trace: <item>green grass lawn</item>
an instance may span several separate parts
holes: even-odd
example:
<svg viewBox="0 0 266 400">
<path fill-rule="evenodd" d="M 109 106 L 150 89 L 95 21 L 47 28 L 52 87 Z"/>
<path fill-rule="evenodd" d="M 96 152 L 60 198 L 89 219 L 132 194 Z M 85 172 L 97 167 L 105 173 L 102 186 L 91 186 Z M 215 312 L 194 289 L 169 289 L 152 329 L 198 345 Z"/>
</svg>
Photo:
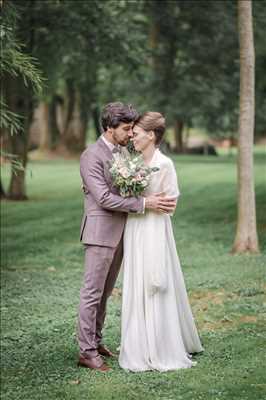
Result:
<svg viewBox="0 0 266 400">
<path fill-rule="evenodd" d="M 263 367 L 265 354 L 265 326 L 263 320 L 266 304 L 264 295 L 266 290 L 265 280 L 266 244 L 265 158 L 263 154 L 256 154 L 256 187 L 258 226 L 262 254 L 254 256 L 231 256 L 230 252 L 235 234 L 236 212 L 236 169 L 234 157 L 196 157 L 180 156 L 175 158 L 182 195 L 173 222 L 176 241 L 191 302 L 205 350 L 203 354 L 196 357 L 198 364 L 195 368 L 166 373 L 151 372 L 141 373 L 128 373 L 119 368 L 117 360 L 108 363 L 114 368 L 107 374 L 76 368 L 78 350 L 75 338 L 77 309 L 79 300 L 79 293 L 83 272 L 83 251 L 79 241 L 79 226 L 82 213 L 82 200 L 78 163 L 73 161 L 53 161 L 33 162 L 29 165 L 27 183 L 30 200 L 26 202 L 2 202 L 2 298 L 1 307 L 2 329 L 2 400 L 44 400 L 60 399 L 131 400 L 135 399 L 156 400 L 226 400 L 263 400 L 266 395 L 265 371 Z M 120 334 L 121 277 L 108 306 L 108 315 L 105 328 L 105 342 L 113 351 L 119 346 Z M 7 184 L 8 171 L 3 170 L 4 180 Z"/>
</svg>

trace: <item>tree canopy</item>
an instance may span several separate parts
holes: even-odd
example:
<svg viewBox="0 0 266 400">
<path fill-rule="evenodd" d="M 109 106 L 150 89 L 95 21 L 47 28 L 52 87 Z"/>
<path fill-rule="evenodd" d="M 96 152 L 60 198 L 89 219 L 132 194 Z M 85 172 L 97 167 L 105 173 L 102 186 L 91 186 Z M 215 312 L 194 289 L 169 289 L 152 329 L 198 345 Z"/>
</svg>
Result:
<svg viewBox="0 0 266 400">
<path fill-rule="evenodd" d="M 2 24 L 1 33 L 2 51 L 1 72 L 4 79 L 4 89 L 8 89 L 16 76 L 17 88 L 12 91 L 20 94 L 20 100 L 10 105 L 3 89 L 1 105 L 3 115 L 2 122 L 7 128 L 11 117 L 13 121 L 13 129 L 19 130 L 18 120 L 13 118 L 19 114 L 31 125 L 34 108 L 38 103 L 43 102 L 46 118 L 45 138 L 38 144 L 79 154 L 84 147 L 89 124 L 93 123 L 99 135 L 99 111 L 104 103 L 117 100 L 133 103 L 141 112 L 152 108 L 166 114 L 168 126 L 172 126 L 176 133 L 176 150 L 182 147 L 183 127 L 199 126 L 215 137 L 235 137 L 237 131 L 238 109 L 239 61 L 236 2 L 228 0 L 103 0 L 26 0 L 22 1 L 4 0 L 2 4 Z M 264 22 L 266 14 L 266 0 L 253 0 L 256 64 L 256 136 L 265 134 L 265 98 L 266 84 L 265 75 L 266 53 L 264 43 Z M 38 140 L 33 143 L 26 126 L 22 126 L 25 139 L 21 150 L 25 164 L 27 151 L 37 145 Z M 16 107 L 26 98 L 29 103 L 25 109 Z M 58 109 L 60 113 L 61 126 L 58 123 Z"/>
</svg>

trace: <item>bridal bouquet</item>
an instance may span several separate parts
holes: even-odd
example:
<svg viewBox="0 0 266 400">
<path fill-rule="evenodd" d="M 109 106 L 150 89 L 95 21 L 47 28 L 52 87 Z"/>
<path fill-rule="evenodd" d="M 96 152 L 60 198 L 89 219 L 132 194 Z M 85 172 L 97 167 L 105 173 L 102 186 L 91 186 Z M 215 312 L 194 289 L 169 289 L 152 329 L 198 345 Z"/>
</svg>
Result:
<svg viewBox="0 0 266 400">
<path fill-rule="evenodd" d="M 156 167 L 150 167 L 145 164 L 143 158 L 141 154 L 126 154 L 118 153 L 114 155 L 114 159 L 110 162 L 111 166 L 109 170 L 112 177 L 113 183 L 114 186 L 119 189 L 120 195 L 123 197 L 130 197 L 132 196 L 137 197 L 142 194 L 149 184 L 150 178 L 152 173 L 157 171 L 160 169 Z"/>
</svg>

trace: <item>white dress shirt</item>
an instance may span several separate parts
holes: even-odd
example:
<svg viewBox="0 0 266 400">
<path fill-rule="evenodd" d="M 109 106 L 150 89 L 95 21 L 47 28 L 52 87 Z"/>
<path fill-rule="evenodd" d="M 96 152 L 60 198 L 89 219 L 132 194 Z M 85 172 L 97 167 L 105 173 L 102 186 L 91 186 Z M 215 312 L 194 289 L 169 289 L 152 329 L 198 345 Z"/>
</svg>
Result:
<svg viewBox="0 0 266 400">
<path fill-rule="evenodd" d="M 106 139 L 104 135 L 102 133 L 101 138 L 111 151 L 112 152 L 116 147 L 116 145 L 115 145 Z"/>
</svg>

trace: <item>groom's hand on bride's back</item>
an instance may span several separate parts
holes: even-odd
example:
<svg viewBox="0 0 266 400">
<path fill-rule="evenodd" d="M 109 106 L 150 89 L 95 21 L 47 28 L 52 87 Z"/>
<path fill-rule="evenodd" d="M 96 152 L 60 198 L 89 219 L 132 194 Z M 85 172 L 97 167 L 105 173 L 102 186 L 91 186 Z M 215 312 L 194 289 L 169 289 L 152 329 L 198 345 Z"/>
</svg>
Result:
<svg viewBox="0 0 266 400">
<path fill-rule="evenodd" d="M 173 197 L 167 197 L 162 191 L 161 193 L 157 193 L 149 196 L 145 198 L 145 208 L 153 210 L 164 213 L 173 213 L 176 207 L 177 199 Z"/>
</svg>

